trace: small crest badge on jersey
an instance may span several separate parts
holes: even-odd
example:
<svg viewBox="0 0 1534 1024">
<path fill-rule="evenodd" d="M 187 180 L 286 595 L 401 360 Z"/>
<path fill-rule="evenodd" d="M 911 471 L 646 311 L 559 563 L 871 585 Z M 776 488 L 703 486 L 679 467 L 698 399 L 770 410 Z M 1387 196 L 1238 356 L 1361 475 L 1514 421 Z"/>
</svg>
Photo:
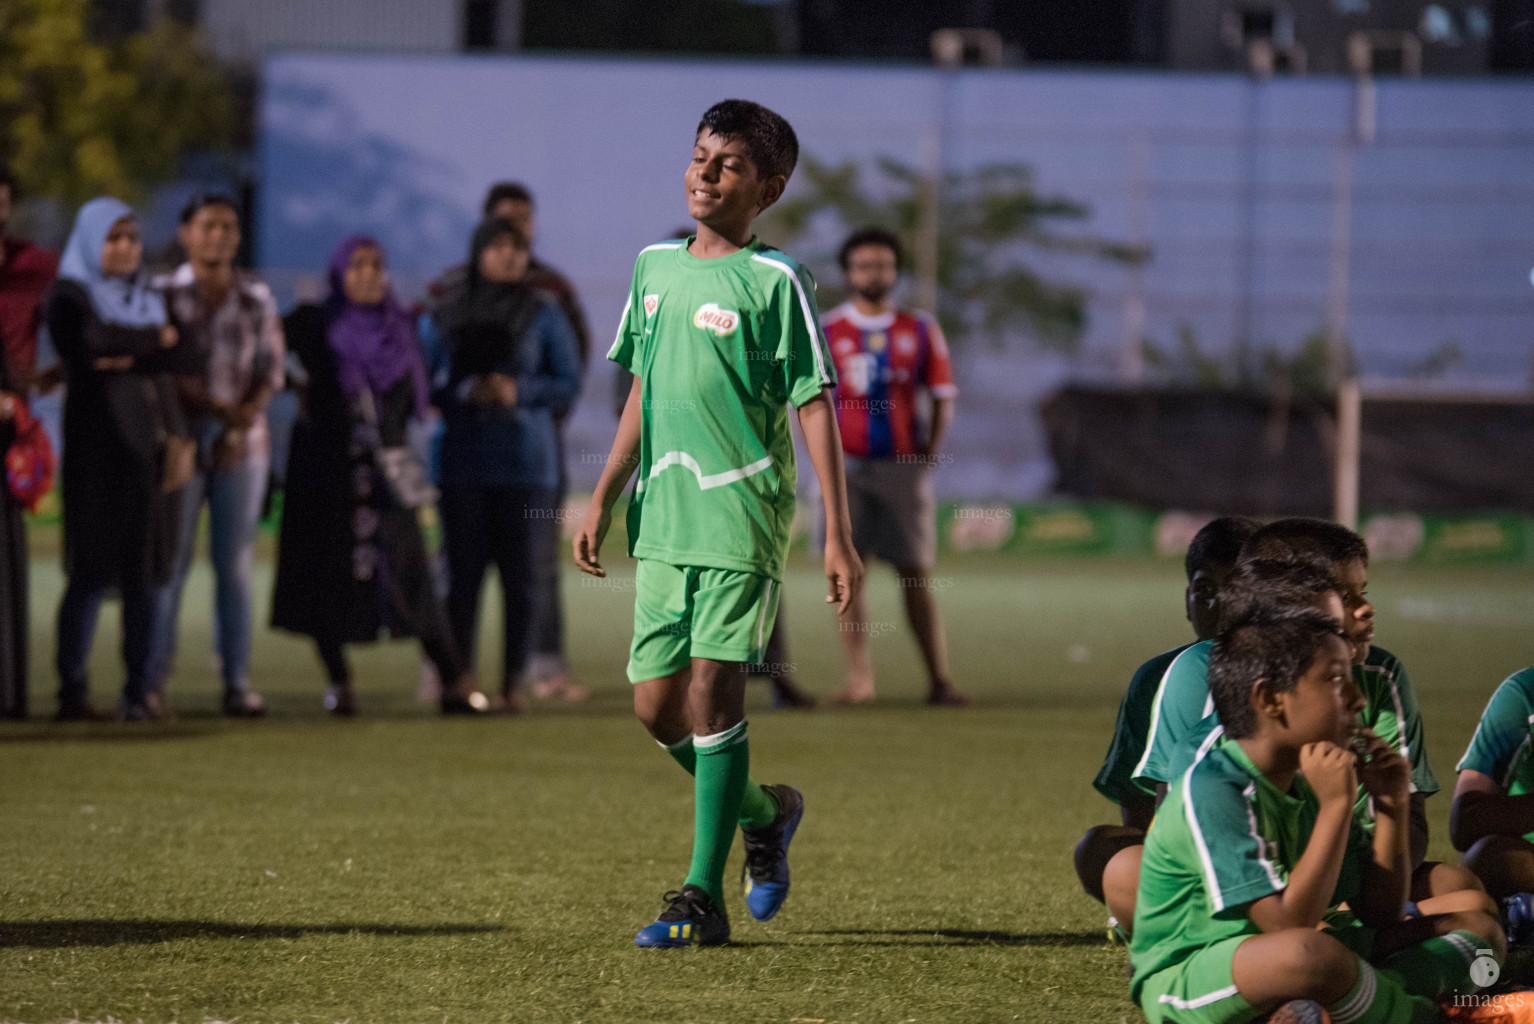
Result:
<svg viewBox="0 0 1534 1024">
<path fill-rule="evenodd" d="M 643 306 L 647 317 L 653 316 L 658 306 L 659 297 L 658 294 L 652 293 L 644 296 L 643 301 Z"/>
<path fill-rule="evenodd" d="M 870 333 L 868 340 L 868 347 L 870 351 L 877 353 L 883 352 L 887 346 L 887 336 L 885 332 L 881 331 Z"/>
</svg>

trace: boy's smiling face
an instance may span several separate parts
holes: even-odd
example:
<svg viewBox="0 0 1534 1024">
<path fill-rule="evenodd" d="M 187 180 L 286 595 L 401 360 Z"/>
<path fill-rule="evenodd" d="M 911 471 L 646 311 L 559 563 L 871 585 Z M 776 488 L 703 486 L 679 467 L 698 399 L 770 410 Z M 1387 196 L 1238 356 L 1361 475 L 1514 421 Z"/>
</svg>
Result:
<svg viewBox="0 0 1534 1024">
<path fill-rule="evenodd" d="M 1346 747 L 1360 726 L 1359 715 L 1366 703 L 1352 676 L 1351 645 L 1339 637 L 1328 637 L 1293 689 L 1272 695 L 1288 742 L 1297 748 L 1310 743 L 1326 742 Z"/>
<path fill-rule="evenodd" d="M 1343 603 L 1344 609 L 1343 630 L 1353 648 L 1352 660 L 1354 664 L 1363 664 L 1370 653 L 1375 632 L 1374 621 L 1374 609 L 1367 596 L 1367 566 L 1362 560 L 1355 560 L 1336 566 L 1337 574 L 1344 586 Z"/>
<path fill-rule="evenodd" d="M 698 135 L 685 177 L 688 216 L 728 237 L 748 228 L 752 220 L 781 196 L 787 181 L 782 175 L 761 179 L 757 166 L 747 153 L 745 145 L 740 140 L 723 138 L 705 130 Z"/>
</svg>

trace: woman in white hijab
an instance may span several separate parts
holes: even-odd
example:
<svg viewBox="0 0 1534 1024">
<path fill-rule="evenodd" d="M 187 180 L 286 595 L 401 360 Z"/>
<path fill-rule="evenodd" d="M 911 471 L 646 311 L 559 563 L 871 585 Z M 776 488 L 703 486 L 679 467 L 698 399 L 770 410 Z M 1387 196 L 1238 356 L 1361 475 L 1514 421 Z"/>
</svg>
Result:
<svg viewBox="0 0 1534 1024">
<path fill-rule="evenodd" d="M 61 682 L 58 721 L 101 719 L 88 697 L 87 663 L 102 598 L 115 589 L 121 596 L 126 680 L 119 712 L 125 720 L 147 720 L 157 715 L 145 688 L 154 623 L 155 589 L 167 579 L 175 546 L 179 490 L 191 473 L 193 450 L 175 396 L 171 372 L 194 372 L 197 353 L 179 342 L 160 295 L 147 285 L 135 214 L 125 203 L 106 197 L 93 200 L 80 209 L 47 305 L 48 329 L 67 373 L 62 480 L 67 586 L 59 613 L 57 662 Z"/>
</svg>

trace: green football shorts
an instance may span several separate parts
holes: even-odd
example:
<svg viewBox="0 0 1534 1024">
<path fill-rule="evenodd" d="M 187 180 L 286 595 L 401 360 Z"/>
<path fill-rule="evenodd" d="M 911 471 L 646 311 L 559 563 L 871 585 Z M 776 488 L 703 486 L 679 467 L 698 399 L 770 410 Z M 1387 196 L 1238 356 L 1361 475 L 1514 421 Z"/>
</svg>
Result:
<svg viewBox="0 0 1534 1024">
<path fill-rule="evenodd" d="M 1237 947 L 1252 935 L 1239 935 L 1215 943 L 1196 952 L 1187 959 L 1160 970 L 1146 979 L 1140 990 L 1140 1002 L 1150 1024 L 1244 1024 L 1257 1016 L 1257 1011 L 1238 991 L 1233 979 L 1233 958 Z"/>
<path fill-rule="evenodd" d="M 637 565 L 634 630 L 627 675 L 632 683 L 668 676 L 688 666 L 693 658 L 750 663 L 760 662 L 776 618 L 781 586 L 770 577 L 732 570 L 677 565 L 641 558 Z"/>
<path fill-rule="evenodd" d="M 1201 950 L 1182 962 L 1166 968 L 1147 978 L 1140 991 L 1141 1005 L 1151 1024 L 1244 1024 L 1258 1013 L 1237 991 L 1233 978 L 1233 959 L 1237 947 L 1255 935 L 1240 935 L 1223 940 Z M 1334 909 L 1327 913 L 1322 931 L 1336 939 L 1361 959 L 1367 960 L 1374 944 L 1375 930 L 1361 925 L 1350 912 Z"/>
</svg>

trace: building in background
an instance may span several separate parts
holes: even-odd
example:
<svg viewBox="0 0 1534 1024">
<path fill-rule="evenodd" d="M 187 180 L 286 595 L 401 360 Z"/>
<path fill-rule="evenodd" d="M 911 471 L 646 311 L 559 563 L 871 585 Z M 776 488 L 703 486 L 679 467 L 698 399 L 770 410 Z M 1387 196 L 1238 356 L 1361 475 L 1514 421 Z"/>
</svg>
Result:
<svg viewBox="0 0 1534 1024">
<path fill-rule="evenodd" d="M 523 20 L 522 0 L 93 0 L 98 25 L 106 31 L 133 32 L 166 15 L 200 28 L 220 58 L 235 65 L 254 65 L 270 51 L 296 49 L 393 52 L 438 55 L 480 50 L 515 50 L 520 46 Z"/>
<path fill-rule="evenodd" d="M 886 0 L 789 0 L 797 10 L 798 52 L 806 55 L 919 60 L 928 57 L 930 36 L 939 28 L 962 27 L 992 30 L 1001 38 L 1005 63 L 1101 63 L 1162 66 L 1180 70 L 1333 74 L 1358 73 L 1362 61 L 1375 74 L 1477 75 L 1489 72 L 1534 72 L 1534 0 L 1099 0 L 1093 3 L 1011 3 L 1000 0 L 911 0 L 894 5 Z"/>
<path fill-rule="evenodd" d="M 895 5 L 887 0 L 790 0 L 797 12 L 799 54 L 896 60 L 928 60 L 932 33 L 943 28 L 987 29 L 999 34 L 1006 63 L 1033 62 L 1108 63 L 1154 65 L 1162 62 L 1167 8 L 1176 0 L 1098 0 L 1094 2 L 1018 3 L 1005 0 L 910 0 Z"/>
<path fill-rule="evenodd" d="M 1166 63 L 1173 68 L 1193 70 L 1249 70 L 1320 74 L 1349 74 L 1364 71 L 1375 74 L 1479 75 L 1488 72 L 1493 19 L 1489 0 L 1175 0 L 1168 9 Z"/>
<path fill-rule="evenodd" d="M 1007 0 L 670 0 L 665 5 L 636 0 L 94 0 L 98 26 L 126 33 L 166 15 L 200 27 L 222 59 L 249 66 L 271 50 L 298 49 L 440 54 L 527 49 L 575 51 L 784 55 L 918 61 L 930 60 L 932 34 L 942 28 L 973 28 L 995 33 L 1005 63 L 1122 64 L 1187 70 L 1303 74 L 1392 73 L 1465 76 L 1499 72 L 1534 73 L 1534 0 L 1110 0 L 1015 3 Z"/>
</svg>

